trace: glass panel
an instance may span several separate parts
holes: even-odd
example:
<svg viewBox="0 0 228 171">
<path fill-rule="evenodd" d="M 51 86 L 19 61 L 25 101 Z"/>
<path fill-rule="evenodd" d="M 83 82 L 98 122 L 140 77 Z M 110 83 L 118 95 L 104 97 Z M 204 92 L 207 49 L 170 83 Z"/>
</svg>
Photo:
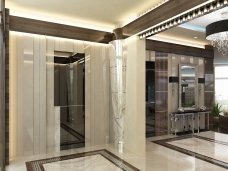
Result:
<svg viewBox="0 0 228 171">
<path fill-rule="evenodd" d="M 155 136 L 155 77 L 154 62 L 146 62 L 146 97 L 146 137 L 150 137 Z"/>
<path fill-rule="evenodd" d="M 228 70 L 228 66 L 216 66 L 215 69 L 215 98 L 216 102 L 222 105 L 222 109 L 226 111 L 228 110 L 228 94 L 227 90 L 228 80 L 227 74 Z"/>
</svg>

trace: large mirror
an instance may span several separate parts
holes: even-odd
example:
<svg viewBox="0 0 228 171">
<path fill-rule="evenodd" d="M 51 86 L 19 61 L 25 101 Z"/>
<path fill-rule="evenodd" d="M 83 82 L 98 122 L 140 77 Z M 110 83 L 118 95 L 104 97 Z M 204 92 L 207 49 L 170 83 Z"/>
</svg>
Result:
<svg viewBox="0 0 228 171">
<path fill-rule="evenodd" d="M 197 79 L 196 81 L 197 75 L 197 69 L 194 65 L 186 64 L 180 64 L 179 69 L 179 107 L 183 108 L 186 110 L 193 110 L 197 108 L 198 104 L 197 99 L 198 99 L 197 90 Z"/>
</svg>

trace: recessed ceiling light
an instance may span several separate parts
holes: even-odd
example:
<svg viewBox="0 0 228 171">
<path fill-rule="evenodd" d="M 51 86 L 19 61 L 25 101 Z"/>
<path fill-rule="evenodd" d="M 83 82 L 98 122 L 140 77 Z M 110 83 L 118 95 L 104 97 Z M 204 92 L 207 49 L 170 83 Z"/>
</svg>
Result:
<svg viewBox="0 0 228 171">
<path fill-rule="evenodd" d="M 195 37 L 192 38 L 197 39 L 199 38 L 195 36 Z"/>
</svg>

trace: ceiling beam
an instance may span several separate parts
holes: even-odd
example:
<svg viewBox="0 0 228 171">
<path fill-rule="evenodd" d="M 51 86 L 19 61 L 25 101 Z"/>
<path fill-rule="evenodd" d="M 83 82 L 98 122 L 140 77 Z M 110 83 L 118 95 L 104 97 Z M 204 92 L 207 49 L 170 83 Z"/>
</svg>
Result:
<svg viewBox="0 0 228 171">
<path fill-rule="evenodd" d="M 206 47 L 205 45 L 205 49 L 193 47 L 182 45 L 170 43 L 158 41 L 152 40 L 146 40 L 146 50 L 162 52 L 169 53 L 173 53 L 183 55 L 199 57 L 208 58 L 214 58 L 214 52 L 213 47 L 207 45 Z"/>
<path fill-rule="evenodd" d="M 81 40 L 94 42 L 107 43 L 111 41 L 112 39 L 112 33 L 108 32 L 101 31 L 84 28 L 60 24 L 32 19 L 25 18 L 14 16 L 10 16 L 10 31 L 26 32 L 27 33 L 38 34 L 57 37 L 58 37 Z"/>
<path fill-rule="evenodd" d="M 167 2 L 158 7 L 144 15 L 135 20 L 128 24 L 123 27 L 122 30 L 123 34 L 127 36 L 131 36 L 133 35 L 141 32 L 152 27 L 173 17 L 195 7 L 204 3 L 208 1 L 209 0 L 171 0 Z"/>
</svg>

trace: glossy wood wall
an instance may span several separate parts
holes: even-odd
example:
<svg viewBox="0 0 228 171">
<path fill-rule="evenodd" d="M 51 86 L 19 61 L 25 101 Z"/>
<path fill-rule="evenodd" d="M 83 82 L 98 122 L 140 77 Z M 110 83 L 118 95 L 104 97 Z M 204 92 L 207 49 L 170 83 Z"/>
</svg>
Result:
<svg viewBox="0 0 228 171">
<path fill-rule="evenodd" d="M 205 106 L 209 109 L 211 110 L 214 104 L 215 100 L 215 87 L 214 82 L 215 84 L 214 65 L 214 60 L 212 59 L 205 59 L 205 88 L 204 92 L 205 100 Z M 209 122 L 210 129 L 214 130 L 213 129 L 213 124 L 214 124 L 213 120 L 213 115 L 210 115 Z"/>
<path fill-rule="evenodd" d="M 155 134 L 156 136 L 167 135 L 168 131 L 168 54 L 163 52 L 155 52 Z"/>
</svg>

